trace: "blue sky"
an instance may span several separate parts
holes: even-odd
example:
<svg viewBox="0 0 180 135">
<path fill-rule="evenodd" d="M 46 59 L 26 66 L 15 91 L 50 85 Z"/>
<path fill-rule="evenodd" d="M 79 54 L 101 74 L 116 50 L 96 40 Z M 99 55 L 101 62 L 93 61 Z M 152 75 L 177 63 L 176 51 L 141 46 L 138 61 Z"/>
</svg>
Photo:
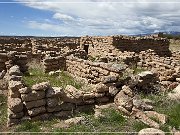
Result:
<svg viewBox="0 0 180 135">
<path fill-rule="evenodd" d="M 22 35 L 45 36 L 70 36 L 93 35 L 98 35 L 137 34 L 150 33 L 162 31 L 180 31 L 180 1 L 176 0 L 109 0 L 0 0 L 0 35 Z"/>
</svg>

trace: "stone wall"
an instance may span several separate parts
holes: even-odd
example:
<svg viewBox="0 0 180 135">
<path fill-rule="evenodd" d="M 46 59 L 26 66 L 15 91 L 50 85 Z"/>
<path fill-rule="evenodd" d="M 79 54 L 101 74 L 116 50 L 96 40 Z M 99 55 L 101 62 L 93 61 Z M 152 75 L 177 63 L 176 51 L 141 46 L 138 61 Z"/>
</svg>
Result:
<svg viewBox="0 0 180 135">
<path fill-rule="evenodd" d="M 63 56 L 52 57 L 50 56 L 46 56 L 43 60 L 44 71 L 47 72 L 60 70 L 58 69 L 62 70 L 65 70 L 66 68 L 66 64 L 65 57 Z"/>
<path fill-rule="evenodd" d="M 120 55 L 121 53 L 122 52 L 127 51 L 134 52 L 138 52 L 150 49 L 154 50 L 157 54 L 162 56 L 165 55 L 169 56 L 171 54 L 169 50 L 169 40 L 168 40 L 164 38 L 154 37 L 142 37 L 124 36 L 108 36 L 106 37 L 81 37 L 81 43 L 80 41 L 81 47 L 82 48 L 84 48 L 85 45 L 89 45 L 89 54 L 93 56 L 105 56 L 109 53 L 111 53 L 115 55 Z"/>
<path fill-rule="evenodd" d="M 152 50 L 146 50 L 148 51 L 143 51 L 138 54 L 139 58 L 140 58 L 140 62 L 138 62 L 138 66 L 142 67 L 146 69 L 153 70 L 157 72 L 159 74 L 161 82 L 162 81 L 176 81 L 176 78 L 180 78 L 180 60 L 179 55 L 180 57 L 180 52 L 176 52 L 172 53 L 172 57 L 160 57 Z"/>
<path fill-rule="evenodd" d="M 78 48 L 80 46 L 79 42 L 79 38 L 77 37 L 63 37 L 59 38 L 42 38 L 32 39 L 33 48 L 32 49 L 33 54 L 46 54 L 46 52 L 52 52 L 50 51 L 61 52 L 65 52 L 69 50 L 73 49 L 73 50 Z"/>
<path fill-rule="evenodd" d="M 67 70 L 66 63 L 66 57 L 68 56 L 72 56 L 83 59 L 87 59 L 87 53 L 83 50 L 77 49 L 73 49 L 75 50 L 70 50 L 65 53 L 59 53 L 59 54 L 55 52 L 52 55 L 52 53 L 50 54 L 46 54 L 46 55 L 43 60 L 43 63 L 42 63 L 44 67 L 44 70 L 45 72 L 56 71 L 60 69 L 61 70 Z"/>
<path fill-rule="evenodd" d="M 100 83 L 95 85 L 92 89 L 91 91 L 87 92 L 81 90 L 77 90 L 74 86 L 67 85 L 65 89 L 63 89 L 59 87 L 52 87 L 48 82 L 44 82 L 37 84 L 36 84 L 31 87 L 27 87 L 22 81 L 22 74 L 20 71 L 18 66 L 15 66 L 11 67 L 8 73 L 9 74 L 8 79 L 8 87 L 9 91 L 8 96 L 8 126 L 10 126 L 18 123 L 25 120 L 42 120 L 54 117 L 63 118 L 68 118 L 72 116 L 73 114 L 88 110 L 89 109 L 93 109 L 95 105 L 96 104 L 105 103 L 110 102 L 110 101 L 114 95 L 119 91 L 117 90 L 115 94 L 110 94 L 109 92 L 113 87 L 112 85 L 111 88 L 110 88 L 104 84 Z M 116 89 L 115 86 L 114 89 Z"/>
<path fill-rule="evenodd" d="M 3 70 L 7 70 L 14 65 L 18 65 L 20 68 L 21 72 L 26 73 L 24 72 L 28 71 L 28 65 L 27 67 L 28 59 L 28 54 L 27 56 L 26 52 L 15 52 L 11 51 L 8 53 L 0 53 L 0 73 Z"/>
<path fill-rule="evenodd" d="M 3 53 L 7 53 L 11 51 L 22 52 L 26 52 L 27 54 L 31 54 L 32 48 L 31 40 L 28 38 L 23 39 L 25 38 L 11 38 L 13 37 L 6 38 L 0 37 L 0 52 Z"/>
<path fill-rule="evenodd" d="M 93 62 L 86 60 L 80 59 L 73 57 L 67 57 L 66 63 L 67 71 L 75 76 L 82 78 L 83 78 L 89 82 L 87 83 L 100 83 L 98 82 L 109 83 L 116 82 L 118 79 L 118 77 L 122 76 L 123 71 L 126 69 L 126 66 L 124 65 L 109 63 L 97 62 Z"/>
</svg>

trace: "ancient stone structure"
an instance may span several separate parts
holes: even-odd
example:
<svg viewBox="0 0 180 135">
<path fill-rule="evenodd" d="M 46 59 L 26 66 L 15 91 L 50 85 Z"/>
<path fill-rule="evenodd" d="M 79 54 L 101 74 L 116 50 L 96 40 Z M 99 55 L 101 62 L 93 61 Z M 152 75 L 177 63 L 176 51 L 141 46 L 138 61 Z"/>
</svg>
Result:
<svg viewBox="0 0 180 135">
<path fill-rule="evenodd" d="M 3 70 L 7 70 L 13 66 L 14 65 L 18 65 L 20 68 L 21 72 L 25 73 L 28 69 L 27 62 L 28 64 L 28 57 L 26 53 L 24 53 L 20 52 L 20 53 L 15 51 L 11 51 L 7 53 L 0 53 L 0 73 Z"/>
<path fill-rule="evenodd" d="M 110 83 L 117 82 L 118 78 L 122 76 L 123 72 L 126 68 L 126 66 L 121 64 L 106 63 L 100 62 L 92 62 L 87 60 L 79 59 L 78 59 L 74 57 L 67 57 L 66 63 L 67 71 L 75 76 L 83 78 L 87 80 L 89 84 L 90 83 L 97 83 L 101 82 L 106 83 Z"/>
<path fill-rule="evenodd" d="M 123 36 L 109 36 L 105 37 L 81 37 L 81 43 L 80 41 L 81 48 L 85 49 L 88 48 L 88 51 L 90 55 L 95 56 L 105 56 L 109 53 L 111 53 L 115 55 L 120 54 L 119 52 L 129 51 L 132 52 L 138 52 L 150 49 L 154 50 L 157 54 L 162 56 L 167 55 L 167 56 L 171 55 L 170 51 L 169 50 L 169 42 L 168 40 L 163 38 L 147 37 L 141 37 Z"/>
<path fill-rule="evenodd" d="M 126 36 L 90 37 L 86 36 L 86 37 L 77 38 L 73 37 L 68 38 L 64 37 L 60 38 L 30 38 L 26 39 L 20 38 L 3 38 L 0 41 L 0 76 L 1 80 L 5 76 L 8 82 L 8 125 L 10 126 L 25 120 L 42 120 L 54 117 L 64 118 L 68 118 L 79 112 L 91 109 L 94 109 L 97 104 L 114 102 L 115 107 L 126 115 L 138 119 L 151 127 L 159 128 L 161 124 L 166 123 L 166 116 L 153 111 L 153 107 L 149 101 L 144 101 L 135 95 L 135 92 L 147 92 L 145 93 L 160 91 L 162 86 L 169 89 L 178 86 L 175 91 L 176 93 L 175 98 L 178 93 L 180 78 L 180 52 L 169 52 L 169 42 L 167 39 L 156 37 L 134 37 Z M 61 70 L 65 70 L 77 79 L 82 80 L 87 83 L 92 87 L 90 91 L 78 90 L 69 84 L 66 88 L 53 87 L 47 82 L 36 84 L 31 87 L 27 87 L 22 80 L 23 73 L 24 73 L 28 70 L 27 63 L 32 58 L 36 58 L 43 63 L 45 72 Z M 142 69 L 149 70 L 136 75 L 131 74 L 135 72 L 133 67 L 139 67 Z M 155 122 L 151 117 L 157 118 L 159 122 Z M 127 71 L 131 73 L 124 77 L 124 75 Z M 89 56 L 93 57 L 93 60 L 89 60 Z M 171 98 L 175 96 L 170 94 Z"/>
<path fill-rule="evenodd" d="M 9 69 L 9 74 L 8 81 L 9 85 L 8 102 L 8 125 L 10 126 L 26 119 L 33 120 L 38 120 L 47 119 L 50 117 L 55 117 L 64 118 L 71 117 L 74 113 L 78 113 L 84 110 L 91 108 L 93 108 L 95 104 L 100 103 L 104 103 L 109 102 L 112 97 L 109 93 L 109 87 L 102 83 L 98 84 L 93 87 L 92 91 L 87 92 L 79 90 L 78 90 L 74 87 L 69 85 L 64 89 L 63 89 L 59 87 L 51 87 L 48 82 L 44 82 L 37 84 L 34 85 L 30 88 L 25 85 L 21 80 L 22 76 L 22 74 L 20 71 L 18 66 L 14 66 Z"/>
<path fill-rule="evenodd" d="M 26 52 L 27 54 L 31 53 L 32 49 L 32 46 L 30 38 L 19 38 L 5 37 L 7 38 L 3 37 L 0 37 L 0 52 L 3 53 L 7 53 L 11 51 L 22 52 Z"/>
</svg>

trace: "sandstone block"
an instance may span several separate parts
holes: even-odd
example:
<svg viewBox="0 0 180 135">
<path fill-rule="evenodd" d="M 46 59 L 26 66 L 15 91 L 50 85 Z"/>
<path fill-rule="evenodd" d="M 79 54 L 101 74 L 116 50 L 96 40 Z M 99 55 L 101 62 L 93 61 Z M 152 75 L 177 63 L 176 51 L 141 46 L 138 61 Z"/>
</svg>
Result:
<svg viewBox="0 0 180 135">
<path fill-rule="evenodd" d="M 63 93 L 64 93 L 63 89 L 60 87 L 51 87 L 53 88 L 49 88 L 46 93 L 46 97 L 51 98 L 49 97 L 54 97 L 59 96 Z"/>
<path fill-rule="evenodd" d="M 8 105 L 9 109 L 15 113 L 21 112 L 23 109 L 23 104 L 20 98 L 8 98 Z"/>
<path fill-rule="evenodd" d="M 45 91 L 32 91 L 32 92 L 25 94 L 21 94 L 21 97 L 23 101 L 33 101 L 45 98 Z"/>
<path fill-rule="evenodd" d="M 17 91 L 23 87 L 23 85 L 21 81 L 9 81 L 9 89 L 11 89 L 13 91 Z"/>
<path fill-rule="evenodd" d="M 33 85 L 31 89 L 37 91 L 42 90 L 46 91 L 45 90 L 49 88 L 49 82 L 44 82 L 37 84 Z"/>
<path fill-rule="evenodd" d="M 31 116 L 35 116 L 42 113 L 46 112 L 46 108 L 44 106 L 40 106 L 42 107 L 35 108 L 28 110 L 28 114 Z"/>
<path fill-rule="evenodd" d="M 36 108 L 40 106 L 44 106 L 46 104 L 46 100 L 44 99 L 39 99 L 41 100 L 37 100 L 28 102 L 25 101 L 24 103 L 25 105 L 28 110 L 32 108 Z"/>
</svg>

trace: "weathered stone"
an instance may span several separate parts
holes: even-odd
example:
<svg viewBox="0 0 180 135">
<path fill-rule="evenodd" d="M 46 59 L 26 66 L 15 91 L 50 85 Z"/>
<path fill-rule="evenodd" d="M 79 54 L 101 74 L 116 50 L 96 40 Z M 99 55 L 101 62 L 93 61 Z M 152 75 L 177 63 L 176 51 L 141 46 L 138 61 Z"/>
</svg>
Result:
<svg viewBox="0 0 180 135">
<path fill-rule="evenodd" d="M 121 106 L 125 108 L 126 110 L 131 111 L 131 110 L 133 106 L 133 99 L 126 94 L 125 95 L 124 91 L 121 91 L 115 96 L 114 101 L 117 106 Z"/>
<path fill-rule="evenodd" d="M 32 117 L 31 120 L 35 121 L 40 120 L 45 121 L 43 120 L 47 120 L 53 115 L 50 113 L 44 113 L 46 114 L 42 114 Z"/>
<path fill-rule="evenodd" d="M 117 81 L 118 79 L 118 77 L 114 76 L 107 76 L 103 77 L 101 81 L 105 84 L 108 83 L 112 83 Z"/>
<path fill-rule="evenodd" d="M 109 91 L 108 86 L 104 85 L 106 84 L 98 83 L 100 84 L 96 84 L 94 88 L 94 91 L 98 93 Z"/>
<path fill-rule="evenodd" d="M 9 69 L 9 75 L 13 75 L 22 76 L 22 74 L 19 68 L 20 67 L 16 65 L 12 67 Z"/>
<path fill-rule="evenodd" d="M 46 97 L 50 98 L 51 97 L 59 96 L 63 93 L 64 93 L 62 88 L 60 87 L 51 87 L 53 88 L 49 88 L 46 93 Z"/>
<path fill-rule="evenodd" d="M 135 106 L 136 108 L 144 111 L 148 111 L 153 110 L 153 106 L 147 104 L 140 99 L 134 98 L 133 101 L 134 108 Z"/>
<path fill-rule="evenodd" d="M 119 91 L 116 87 L 112 86 L 109 87 L 109 92 L 111 96 L 115 96 Z"/>
<path fill-rule="evenodd" d="M 95 97 L 97 98 L 105 96 L 105 92 L 100 92 L 102 93 L 95 93 Z"/>
<path fill-rule="evenodd" d="M 147 128 L 140 130 L 138 133 L 138 135 L 165 135 L 165 133 L 161 130 L 153 128 Z"/>
<path fill-rule="evenodd" d="M 25 94 L 21 94 L 21 97 L 23 101 L 33 101 L 45 98 L 45 91 L 32 91 L 32 92 Z"/>
<path fill-rule="evenodd" d="M 10 127 L 14 125 L 17 125 L 19 123 L 19 119 L 8 119 L 7 124 L 8 127 Z"/>
<path fill-rule="evenodd" d="M 154 111 L 145 111 L 145 113 L 148 117 L 157 119 L 157 122 L 158 120 L 161 124 L 165 124 L 167 121 L 167 116 L 163 114 L 158 113 Z"/>
<path fill-rule="evenodd" d="M 46 104 L 46 100 L 44 99 L 39 99 L 41 100 L 37 100 L 28 102 L 25 101 L 24 103 L 25 105 L 28 110 L 32 108 L 36 108 L 40 106 L 44 106 Z"/>
<path fill-rule="evenodd" d="M 19 91 L 15 91 L 9 90 L 8 95 L 10 98 L 20 98 L 20 94 Z"/>
<path fill-rule="evenodd" d="M 62 110 L 67 111 L 71 111 L 75 109 L 75 105 L 71 103 L 63 103 L 58 106 L 60 106 Z"/>
<path fill-rule="evenodd" d="M 21 81 L 9 81 L 9 89 L 11 89 L 13 91 L 17 91 L 23 87 L 23 85 Z"/>
<path fill-rule="evenodd" d="M 132 111 L 132 115 L 136 118 L 137 118 L 145 124 L 151 127 L 155 128 L 159 128 L 160 126 L 158 123 L 151 119 L 143 112 L 142 111 L 135 108 L 133 108 Z"/>
<path fill-rule="evenodd" d="M 72 118 L 65 120 L 65 123 L 69 125 L 80 124 L 85 120 L 85 117 L 76 117 Z"/>
<path fill-rule="evenodd" d="M 170 93 L 168 93 L 168 97 L 172 100 L 178 100 L 179 102 L 180 98 L 180 84 Z"/>
<path fill-rule="evenodd" d="M 95 98 L 95 94 L 93 93 L 85 93 L 84 95 L 83 93 L 83 98 L 84 100 L 91 99 Z"/>
<path fill-rule="evenodd" d="M 79 90 L 78 90 L 74 87 L 70 85 L 67 85 L 65 89 L 66 92 L 70 94 L 74 97 L 78 99 L 81 98 L 83 98 L 83 92 Z"/>
<path fill-rule="evenodd" d="M 21 76 L 12 75 L 8 77 L 8 80 L 11 81 L 21 81 L 22 77 L 23 76 Z"/>
<path fill-rule="evenodd" d="M 44 91 L 48 89 L 50 84 L 48 83 L 50 82 L 41 82 L 43 83 L 36 84 L 32 86 L 32 90 L 39 91 L 40 90 L 44 90 Z"/>
<path fill-rule="evenodd" d="M 98 103 L 102 103 L 110 101 L 109 100 L 109 98 L 105 96 L 103 97 L 95 98 L 95 101 Z"/>
<path fill-rule="evenodd" d="M 32 90 L 30 88 L 26 87 L 19 89 L 19 93 L 24 94 L 30 93 Z"/>
<path fill-rule="evenodd" d="M 20 112 L 23 110 L 23 104 L 20 98 L 8 98 L 8 105 L 9 109 L 15 113 Z"/>
<path fill-rule="evenodd" d="M 51 108 L 57 106 L 59 101 L 58 98 L 47 98 L 47 106 Z"/>
<path fill-rule="evenodd" d="M 46 108 L 44 106 L 40 106 L 42 107 L 35 108 L 28 110 L 28 114 L 31 116 L 35 116 L 41 113 L 42 113 L 46 112 Z"/>
<path fill-rule="evenodd" d="M 4 69 L 1 73 L 0 71 L 0 79 L 3 79 L 4 75 L 5 77 L 6 71 Z"/>
<path fill-rule="evenodd" d="M 7 112 L 8 114 L 8 118 L 13 119 L 18 119 L 23 117 L 24 113 L 25 112 L 22 112 L 16 113 L 12 112 L 9 108 Z"/>
</svg>

